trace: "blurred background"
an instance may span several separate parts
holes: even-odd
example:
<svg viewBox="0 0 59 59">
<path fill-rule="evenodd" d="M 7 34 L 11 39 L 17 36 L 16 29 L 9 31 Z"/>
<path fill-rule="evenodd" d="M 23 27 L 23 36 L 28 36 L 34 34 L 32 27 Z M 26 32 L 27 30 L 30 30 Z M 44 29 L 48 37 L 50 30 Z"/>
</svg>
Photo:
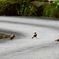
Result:
<svg viewBox="0 0 59 59">
<path fill-rule="evenodd" d="M 59 18 L 59 1 L 57 0 L 0 0 L 0 16 L 24 16 L 37 17 L 42 17 L 55 18 Z"/>
</svg>

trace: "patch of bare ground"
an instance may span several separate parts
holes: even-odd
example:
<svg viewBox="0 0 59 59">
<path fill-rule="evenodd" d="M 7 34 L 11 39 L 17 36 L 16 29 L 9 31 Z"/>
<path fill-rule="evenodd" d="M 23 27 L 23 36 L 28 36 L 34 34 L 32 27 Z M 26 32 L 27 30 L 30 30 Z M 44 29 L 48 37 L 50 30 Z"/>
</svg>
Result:
<svg viewBox="0 0 59 59">
<path fill-rule="evenodd" d="M 3 39 L 10 38 L 11 34 L 0 33 L 0 39 Z"/>
</svg>

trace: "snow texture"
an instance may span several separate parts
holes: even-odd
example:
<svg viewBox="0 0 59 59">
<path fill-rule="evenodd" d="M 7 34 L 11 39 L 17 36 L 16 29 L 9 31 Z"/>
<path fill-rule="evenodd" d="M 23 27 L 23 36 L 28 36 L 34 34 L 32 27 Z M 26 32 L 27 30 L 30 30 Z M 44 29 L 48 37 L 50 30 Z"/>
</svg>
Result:
<svg viewBox="0 0 59 59">
<path fill-rule="evenodd" d="M 37 19 L 26 18 L 16 17 L 0 17 L 0 32 L 9 33 L 14 34 L 17 36 L 12 40 L 6 39 L 4 40 L 0 39 L 0 59 L 59 59 L 59 42 L 54 41 L 59 38 L 59 21 L 51 20 Z M 37 38 L 33 38 L 32 40 L 32 37 L 34 32 L 37 32 L 37 36 L 38 34 Z"/>
</svg>

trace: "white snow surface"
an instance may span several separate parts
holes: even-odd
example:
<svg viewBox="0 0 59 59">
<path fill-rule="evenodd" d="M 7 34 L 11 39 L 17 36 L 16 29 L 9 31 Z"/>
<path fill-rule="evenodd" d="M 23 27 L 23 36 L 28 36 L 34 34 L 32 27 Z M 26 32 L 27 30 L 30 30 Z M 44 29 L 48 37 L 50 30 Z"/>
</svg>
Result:
<svg viewBox="0 0 59 59">
<path fill-rule="evenodd" d="M 37 19 L 26 18 L 16 17 L 0 17 L 0 29 L 13 31 L 19 33 L 21 32 L 22 33 L 26 36 L 22 38 L 16 38 L 12 40 L 6 39 L 6 41 L 2 40 L 2 42 L 0 42 L 0 59 L 59 59 L 59 42 L 55 42 L 55 40 L 59 38 L 59 21 L 51 20 Z M 37 38 L 32 39 L 32 37 L 34 32 L 37 32 L 37 36 L 38 34 Z"/>
</svg>

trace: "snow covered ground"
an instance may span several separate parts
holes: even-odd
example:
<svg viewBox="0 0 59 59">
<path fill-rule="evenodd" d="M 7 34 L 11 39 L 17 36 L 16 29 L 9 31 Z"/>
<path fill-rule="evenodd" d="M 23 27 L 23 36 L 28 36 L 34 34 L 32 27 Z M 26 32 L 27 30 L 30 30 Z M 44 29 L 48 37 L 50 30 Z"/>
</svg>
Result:
<svg viewBox="0 0 59 59">
<path fill-rule="evenodd" d="M 16 34 L 17 32 L 19 34 L 17 38 L 17 34 L 16 37 L 13 41 L 12 39 L 12 41 L 8 39 L 7 38 L 5 42 L 5 40 L 0 40 L 0 59 L 59 59 L 59 41 L 58 43 L 54 41 L 59 38 L 59 21 L 50 20 L 36 19 L 25 18 L 15 17 L 0 17 L 0 33 L 2 29 L 2 31 L 12 32 Z M 34 32 L 37 32 L 37 40 L 36 38 L 32 39 L 31 37 L 32 37 Z"/>
</svg>

